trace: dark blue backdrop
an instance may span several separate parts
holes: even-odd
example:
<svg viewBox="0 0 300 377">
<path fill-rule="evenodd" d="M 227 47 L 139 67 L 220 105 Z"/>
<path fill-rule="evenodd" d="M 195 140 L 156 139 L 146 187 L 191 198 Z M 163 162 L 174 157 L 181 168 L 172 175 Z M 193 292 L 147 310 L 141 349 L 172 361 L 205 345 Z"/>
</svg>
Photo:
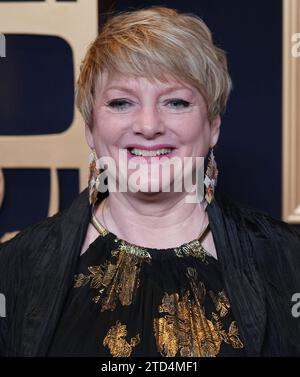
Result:
<svg viewBox="0 0 300 377">
<path fill-rule="evenodd" d="M 122 10 L 153 5 L 163 5 L 170 6 L 182 11 L 195 13 L 202 17 L 212 31 L 216 43 L 227 51 L 234 89 L 230 99 L 227 112 L 223 119 L 221 137 L 216 153 L 220 172 L 219 187 L 237 200 L 270 213 L 276 217 L 281 217 L 281 103 L 282 7 L 281 0 L 255 0 L 249 1 L 225 0 L 145 1 L 134 1 L 100 1 L 101 23 L 111 10 Z M 63 41 L 50 39 L 49 46 L 57 49 L 58 57 L 49 61 L 49 49 L 45 48 L 44 42 L 34 44 L 32 39 L 28 42 L 33 50 L 41 57 L 42 67 L 49 90 L 39 92 L 39 97 L 34 90 L 39 75 L 29 55 L 18 65 L 10 53 L 8 39 L 6 60 L 0 58 L 0 104 L 8 97 L 5 88 L 11 87 L 12 76 L 6 74 L 8 68 L 19 79 L 18 85 L 24 89 L 21 84 L 32 79 L 32 85 L 27 85 L 23 95 L 10 96 L 10 103 L 5 105 L 6 113 L 0 112 L 0 134 L 14 133 L 18 129 L 20 134 L 31 132 L 25 130 L 22 116 L 37 119 L 45 119 L 47 112 L 46 104 L 57 104 L 55 108 L 57 119 L 56 125 L 40 122 L 41 132 L 61 132 L 72 119 L 73 110 L 72 105 L 73 93 L 71 76 L 73 67 L 70 61 L 70 51 Z M 6 189 L 6 196 L 0 212 L 0 235 L 7 231 L 22 228 L 46 216 L 49 193 L 49 172 L 42 170 L 23 170 L 5 169 Z M 63 188 L 62 208 L 67 207 L 78 191 L 78 175 L 73 171 L 62 171 L 60 175 L 60 183 Z M 52 84 L 55 80 L 62 85 L 55 74 L 59 71 L 56 67 L 61 67 L 64 85 L 62 90 L 57 91 Z M 23 109 L 26 103 L 26 111 L 21 117 L 16 115 L 19 109 Z M 28 96 L 35 99 L 28 102 Z M 27 72 L 22 77 L 19 72 Z"/>
</svg>

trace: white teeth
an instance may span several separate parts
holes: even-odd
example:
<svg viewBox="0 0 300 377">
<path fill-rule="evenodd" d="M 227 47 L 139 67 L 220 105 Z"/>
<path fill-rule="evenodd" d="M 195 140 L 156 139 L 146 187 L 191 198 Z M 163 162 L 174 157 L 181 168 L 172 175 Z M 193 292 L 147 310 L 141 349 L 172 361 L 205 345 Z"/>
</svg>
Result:
<svg viewBox="0 0 300 377">
<path fill-rule="evenodd" d="M 168 148 L 169 149 L 163 148 L 165 149 L 151 150 L 145 150 L 134 148 L 130 150 L 131 153 L 138 156 L 143 156 L 148 157 L 148 156 L 152 157 L 169 153 L 173 150 Z"/>
</svg>

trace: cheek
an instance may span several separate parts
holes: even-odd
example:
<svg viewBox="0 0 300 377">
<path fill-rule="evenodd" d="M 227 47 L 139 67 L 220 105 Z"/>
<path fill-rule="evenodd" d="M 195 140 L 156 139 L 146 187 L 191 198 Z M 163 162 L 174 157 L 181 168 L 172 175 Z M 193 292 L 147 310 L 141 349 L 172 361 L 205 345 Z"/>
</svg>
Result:
<svg viewBox="0 0 300 377">
<path fill-rule="evenodd" d="M 198 114 L 190 114 L 185 117 L 180 119 L 176 123 L 176 127 L 181 137 L 181 140 L 191 144 L 195 143 L 199 143 L 204 144 L 209 140 L 210 128 L 210 124 L 206 118 Z"/>
<path fill-rule="evenodd" d="M 107 144 L 107 145 L 111 144 L 119 138 L 122 131 L 121 123 L 113 117 L 109 115 L 102 112 L 97 112 L 94 117 L 94 128 L 93 133 L 94 139 L 97 144 Z"/>
</svg>

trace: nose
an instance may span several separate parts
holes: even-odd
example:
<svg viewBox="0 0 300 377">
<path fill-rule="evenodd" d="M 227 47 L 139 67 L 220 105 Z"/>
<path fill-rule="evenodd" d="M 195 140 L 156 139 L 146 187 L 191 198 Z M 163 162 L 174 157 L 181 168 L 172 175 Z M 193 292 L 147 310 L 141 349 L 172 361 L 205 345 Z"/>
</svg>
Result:
<svg viewBox="0 0 300 377">
<path fill-rule="evenodd" d="M 164 124 L 157 109 L 153 106 L 145 106 L 138 113 L 132 128 L 134 133 L 141 134 L 146 138 L 152 138 L 159 134 L 163 134 L 165 129 Z"/>
</svg>

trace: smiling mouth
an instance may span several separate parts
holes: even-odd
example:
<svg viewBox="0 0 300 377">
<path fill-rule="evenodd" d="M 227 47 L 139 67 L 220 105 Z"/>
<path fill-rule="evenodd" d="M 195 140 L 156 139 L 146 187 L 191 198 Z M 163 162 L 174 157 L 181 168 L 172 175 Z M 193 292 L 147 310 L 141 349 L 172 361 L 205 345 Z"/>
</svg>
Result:
<svg viewBox="0 0 300 377">
<path fill-rule="evenodd" d="M 162 156 L 170 154 L 174 149 L 175 148 L 164 148 L 153 150 L 149 150 L 134 148 L 128 148 L 129 153 L 134 156 L 151 157 Z"/>
</svg>

